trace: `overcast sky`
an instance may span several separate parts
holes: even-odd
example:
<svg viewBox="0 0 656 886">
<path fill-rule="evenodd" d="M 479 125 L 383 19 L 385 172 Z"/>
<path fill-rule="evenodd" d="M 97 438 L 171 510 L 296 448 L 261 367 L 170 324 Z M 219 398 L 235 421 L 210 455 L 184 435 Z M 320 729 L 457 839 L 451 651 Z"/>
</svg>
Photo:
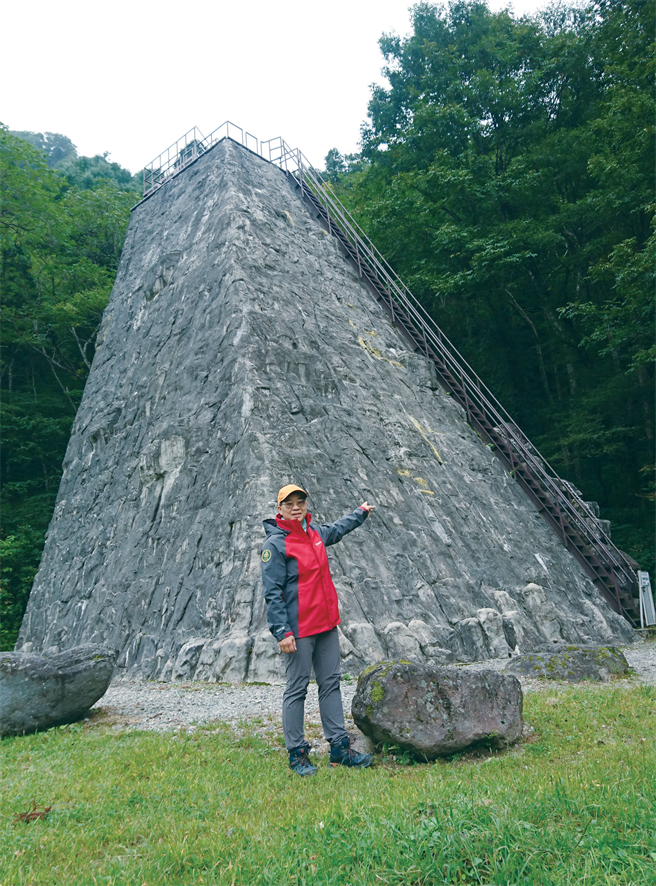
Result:
<svg viewBox="0 0 656 886">
<path fill-rule="evenodd" d="M 360 124 L 365 120 L 371 82 L 381 82 L 382 59 L 377 42 L 382 33 L 409 33 L 409 0 L 115 0 L 0 0 L 0 121 L 15 130 L 60 132 L 70 137 L 84 156 L 108 151 L 111 158 L 135 172 L 195 124 L 206 136 L 228 118 L 264 140 L 281 134 L 292 147 L 299 147 L 319 167 L 331 146 L 348 153 L 358 150 Z M 490 0 L 491 9 L 511 7 L 517 15 L 532 14 L 547 5 L 547 0 Z"/>
</svg>

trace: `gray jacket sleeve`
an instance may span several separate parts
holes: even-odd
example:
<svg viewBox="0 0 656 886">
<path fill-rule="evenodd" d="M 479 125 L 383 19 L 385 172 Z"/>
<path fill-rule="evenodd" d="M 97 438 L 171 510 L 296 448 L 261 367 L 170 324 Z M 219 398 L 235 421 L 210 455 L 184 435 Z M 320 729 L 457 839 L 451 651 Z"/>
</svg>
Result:
<svg viewBox="0 0 656 886">
<path fill-rule="evenodd" d="M 326 547 L 335 544 L 341 540 L 345 535 L 361 525 L 368 516 L 368 511 L 358 508 L 351 513 L 345 515 L 333 523 L 327 524 L 323 524 L 316 528 L 323 542 Z"/>
<path fill-rule="evenodd" d="M 271 541 L 266 541 L 262 549 L 261 559 L 262 575 L 267 611 L 267 622 L 269 629 L 277 641 L 281 641 L 287 633 L 291 633 L 284 597 L 284 590 L 286 579 L 286 564 L 285 557 Z"/>
</svg>

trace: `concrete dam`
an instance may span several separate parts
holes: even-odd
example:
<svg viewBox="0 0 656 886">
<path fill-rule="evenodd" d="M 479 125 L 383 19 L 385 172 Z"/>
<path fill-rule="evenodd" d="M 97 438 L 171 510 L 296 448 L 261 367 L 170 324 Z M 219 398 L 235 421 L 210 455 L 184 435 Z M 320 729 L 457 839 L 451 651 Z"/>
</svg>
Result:
<svg viewBox="0 0 656 886">
<path fill-rule="evenodd" d="M 577 643 L 630 641 L 634 633 L 629 621 L 614 609 L 532 500 L 476 431 L 465 408 L 445 389 L 434 362 L 412 347 L 398 321 L 377 301 L 352 256 L 286 171 L 227 137 L 198 155 L 134 208 L 112 296 L 103 318 L 96 353 L 68 447 L 56 506 L 16 649 L 51 654 L 86 642 L 104 642 L 119 649 L 118 674 L 156 680 L 271 681 L 284 679 L 282 657 L 266 626 L 259 560 L 264 518 L 274 516 L 277 489 L 290 481 L 306 487 L 314 522 L 332 521 L 367 499 L 378 506 L 364 527 L 328 552 L 340 603 L 343 670 L 355 675 L 375 660 L 398 656 L 436 663 L 510 656 L 557 638 Z"/>
</svg>

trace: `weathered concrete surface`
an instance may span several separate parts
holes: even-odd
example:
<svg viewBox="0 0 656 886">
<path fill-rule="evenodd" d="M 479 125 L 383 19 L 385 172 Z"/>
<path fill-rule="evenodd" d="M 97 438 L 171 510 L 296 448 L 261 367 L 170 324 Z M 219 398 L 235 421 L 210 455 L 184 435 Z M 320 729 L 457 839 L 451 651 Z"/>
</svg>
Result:
<svg viewBox="0 0 656 886">
<path fill-rule="evenodd" d="M 115 651 L 96 644 L 86 644 L 49 657 L 29 653 L 11 652 L 0 652 L 0 735 L 18 735 L 73 722 L 84 716 L 94 703 L 104 695 L 110 683 L 116 657 Z"/>
<path fill-rule="evenodd" d="M 607 682 L 613 677 L 627 677 L 631 672 L 624 654 L 618 649 L 612 646 L 594 646 L 583 647 L 575 645 L 558 644 L 557 652 L 546 646 L 539 647 L 536 651 L 516 657 L 506 666 L 506 672 L 513 675 L 573 682 L 587 680 Z"/>
<path fill-rule="evenodd" d="M 58 650 L 92 640 L 120 647 L 119 668 L 125 673 L 166 680 L 284 680 L 281 657 L 266 627 L 260 577 L 261 520 L 274 514 L 277 488 L 292 480 L 309 488 L 315 520 L 335 519 L 367 498 L 379 507 L 365 525 L 328 553 L 341 602 L 344 669 L 355 675 L 374 660 L 402 655 L 429 662 L 507 657 L 517 644 L 521 652 L 556 637 L 572 642 L 628 642 L 634 632 L 609 607 L 512 479 L 466 424 L 464 412 L 439 386 L 430 363 L 410 351 L 331 237 L 310 213 L 281 170 L 225 140 L 135 209 L 85 392 L 73 429 L 55 512 L 17 646 L 25 651 Z"/>
<path fill-rule="evenodd" d="M 513 743 L 521 737 L 523 726 L 523 698 L 520 682 L 513 676 L 504 676 L 493 670 L 471 670 L 443 667 L 435 668 L 406 661 L 382 662 L 365 670 L 359 679 L 352 705 L 352 714 L 357 727 L 374 742 L 396 744 L 427 760 L 454 753 L 474 744 L 484 742 L 494 747 L 501 748 Z"/>
</svg>

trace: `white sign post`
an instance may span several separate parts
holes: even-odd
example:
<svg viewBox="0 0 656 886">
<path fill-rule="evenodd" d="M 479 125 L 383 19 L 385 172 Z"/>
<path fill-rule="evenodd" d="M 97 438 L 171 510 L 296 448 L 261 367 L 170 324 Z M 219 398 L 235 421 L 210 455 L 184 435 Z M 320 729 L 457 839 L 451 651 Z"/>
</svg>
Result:
<svg viewBox="0 0 656 886">
<path fill-rule="evenodd" d="M 650 581 L 649 573 L 645 571 L 638 571 L 638 575 L 640 602 L 640 610 L 641 628 L 656 624 L 656 614 Z"/>
</svg>

